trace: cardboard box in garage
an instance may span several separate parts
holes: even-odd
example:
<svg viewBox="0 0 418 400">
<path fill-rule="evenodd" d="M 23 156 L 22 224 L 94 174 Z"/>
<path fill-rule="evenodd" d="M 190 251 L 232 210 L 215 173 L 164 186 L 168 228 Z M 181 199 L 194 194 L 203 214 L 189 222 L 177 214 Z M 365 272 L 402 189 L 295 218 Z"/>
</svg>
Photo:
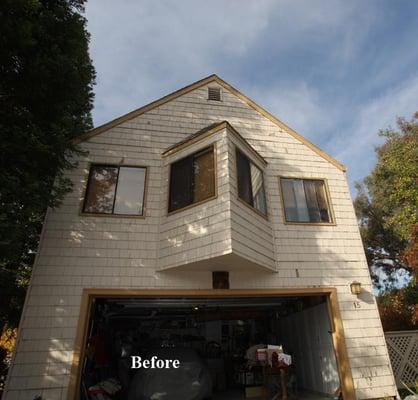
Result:
<svg viewBox="0 0 418 400">
<path fill-rule="evenodd" d="M 254 386 L 250 387 L 246 387 L 245 390 L 245 397 L 248 398 L 257 398 L 262 397 L 264 393 L 263 388 L 263 386 Z"/>
</svg>

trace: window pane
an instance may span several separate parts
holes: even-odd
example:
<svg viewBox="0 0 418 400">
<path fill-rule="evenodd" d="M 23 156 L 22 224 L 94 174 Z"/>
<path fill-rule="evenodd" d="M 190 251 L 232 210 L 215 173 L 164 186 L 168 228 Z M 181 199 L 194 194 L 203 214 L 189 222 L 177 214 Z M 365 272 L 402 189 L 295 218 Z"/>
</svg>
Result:
<svg viewBox="0 0 418 400">
<path fill-rule="evenodd" d="M 319 209 L 320 215 L 320 220 L 323 222 L 331 222 L 330 214 L 325 189 L 325 185 L 323 181 L 317 180 L 315 181 L 314 181 L 316 188 L 316 192 Z"/>
<path fill-rule="evenodd" d="M 315 181 L 309 180 L 305 180 L 304 182 L 304 186 L 308 210 L 310 221 L 311 222 L 320 222 L 321 218 L 317 199 Z"/>
<path fill-rule="evenodd" d="M 296 204 L 296 200 L 294 191 L 293 186 L 293 180 L 289 179 L 281 179 L 282 192 L 285 211 L 285 217 L 287 221 L 298 221 L 298 214 Z"/>
<path fill-rule="evenodd" d="M 171 165 L 170 184 L 170 188 L 169 211 L 173 211 L 184 207 L 192 203 L 192 189 L 193 161 L 193 157 L 188 157 L 176 162 Z"/>
<path fill-rule="evenodd" d="M 295 194 L 297 213 L 298 218 L 297 221 L 304 222 L 308 222 L 310 221 L 308 209 L 306 199 L 304 188 L 304 183 L 302 179 L 296 179 L 294 180 L 293 181 L 293 186 Z"/>
<path fill-rule="evenodd" d="M 198 202 L 214 196 L 215 194 L 215 186 L 214 163 L 214 155 L 213 148 L 212 148 L 204 152 L 195 156 L 193 165 L 194 171 L 193 199 L 193 202 Z"/>
<path fill-rule="evenodd" d="M 288 179 L 282 178 L 281 181 L 283 197 L 283 201 L 285 210 L 285 217 L 287 221 L 294 222 L 309 222 L 309 217 L 308 206 L 307 208 L 305 193 L 303 184 L 303 180 L 295 179 Z"/>
<path fill-rule="evenodd" d="M 266 206 L 264 186 L 263 177 L 262 171 L 252 163 L 250 164 L 251 176 L 251 181 L 254 207 L 260 211 L 264 214 L 266 214 Z"/>
<path fill-rule="evenodd" d="M 84 207 L 84 212 L 91 213 L 112 213 L 115 190 L 118 173 L 118 167 L 92 166 L 90 172 L 87 192 Z"/>
<path fill-rule="evenodd" d="M 143 211 L 143 203 L 145 183 L 145 176 L 146 172 L 145 168 L 125 167 L 120 167 L 116 195 L 114 211 L 115 214 L 119 214 L 142 215 Z"/>
<path fill-rule="evenodd" d="M 253 202 L 251 186 L 251 178 L 250 163 L 247 157 L 239 151 L 237 149 L 236 153 L 237 159 L 237 167 L 238 189 L 238 194 L 240 198 L 249 204 L 253 206 Z"/>
</svg>

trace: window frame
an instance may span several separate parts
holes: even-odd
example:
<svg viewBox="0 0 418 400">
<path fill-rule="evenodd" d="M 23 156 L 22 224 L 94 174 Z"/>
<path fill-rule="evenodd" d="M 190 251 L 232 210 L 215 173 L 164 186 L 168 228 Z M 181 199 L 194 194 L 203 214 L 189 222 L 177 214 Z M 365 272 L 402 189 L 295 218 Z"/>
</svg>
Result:
<svg viewBox="0 0 418 400">
<path fill-rule="evenodd" d="M 87 181 L 85 187 L 83 196 L 80 203 L 80 208 L 79 215 L 84 217 L 88 216 L 97 217 L 124 218 L 128 218 L 145 219 L 146 215 L 146 202 L 148 191 L 148 181 L 149 167 L 145 165 L 122 164 L 110 163 L 101 163 L 90 162 L 88 165 Z M 103 167 L 118 168 L 118 174 L 116 183 L 115 188 L 112 210 L 113 211 L 115 207 L 116 196 L 119 180 L 119 174 L 120 168 L 132 168 L 145 169 L 144 187 L 143 194 L 142 210 L 142 214 L 133 214 L 109 213 L 105 213 L 89 212 L 85 211 L 85 204 L 87 199 L 87 195 L 90 187 L 92 170 L 93 167 Z"/>
<path fill-rule="evenodd" d="M 261 168 L 257 163 L 253 161 L 253 158 L 249 156 L 246 152 L 236 145 L 235 146 L 235 167 L 236 171 L 235 175 L 236 179 L 236 197 L 240 202 L 248 207 L 255 212 L 260 216 L 267 220 L 269 215 L 268 211 L 267 198 L 267 194 L 265 182 L 265 177 L 264 168 Z M 265 214 L 261 211 L 241 198 L 239 194 L 238 171 L 238 155 L 237 157 L 238 152 L 239 152 L 248 159 L 250 166 L 250 172 L 251 170 L 251 164 L 252 164 L 259 169 L 262 175 L 263 181 L 263 185 L 265 204 L 266 212 Z M 252 184 L 250 180 L 251 188 L 252 193 Z M 254 197 L 253 200 L 254 203 Z M 253 197 L 253 193 L 252 194 Z"/>
<path fill-rule="evenodd" d="M 167 201 L 166 205 L 167 215 L 168 216 L 172 215 L 202 204 L 215 199 L 218 197 L 218 182 L 217 153 L 217 149 L 216 142 L 210 143 L 188 153 L 169 163 L 168 176 L 168 182 Z M 203 152 L 208 149 L 212 149 L 213 153 L 214 173 L 214 195 L 202 200 L 197 202 L 193 202 L 181 208 L 170 211 L 171 177 L 172 169 L 172 165 L 182 160 L 195 155 Z"/>
<path fill-rule="evenodd" d="M 281 207 L 282 207 L 282 218 L 284 224 L 295 225 L 301 225 L 324 226 L 336 226 L 336 220 L 331 199 L 327 178 L 321 177 L 315 177 L 283 176 L 279 176 L 278 178 Z M 282 179 L 304 180 L 317 181 L 322 181 L 324 184 L 325 194 L 330 218 L 329 222 L 294 221 L 288 221 L 286 218 L 286 210 L 284 200 L 282 185 Z"/>
</svg>

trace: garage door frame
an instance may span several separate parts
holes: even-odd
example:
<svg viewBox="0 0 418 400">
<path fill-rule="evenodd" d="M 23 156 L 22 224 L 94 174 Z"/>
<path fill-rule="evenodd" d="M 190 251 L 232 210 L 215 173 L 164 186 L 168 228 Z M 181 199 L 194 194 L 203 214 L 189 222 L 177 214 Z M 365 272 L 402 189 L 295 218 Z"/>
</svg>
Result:
<svg viewBox="0 0 418 400">
<path fill-rule="evenodd" d="M 278 289 L 229 289 L 225 290 L 213 289 L 186 290 L 180 289 L 120 289 L 114 288 L 110 289 L 102 288 L 83 289 L 78 323 L 73 353 L 73 357 L 68 388 L 68 399 L 79 399 L 79 388 L 81 376 L 80 360 L 84 360 L 84 352 L 92 302 L 93 298 L 104 298 L 111 297 L 115 298 L 134 297 L 142 298 L 165 297 L 187 297 L 191 298 L 198 297 L 220 298 L 225 297 L 277 297 L 326 296 L 328 311 L 331 327 L 332 338 L 343 396 L 344 400 L 356 400 L 351 370 L 349 364 L 341 318 L 337 298 L 337 291 L 334 287 L 325 288 L 300 288 Z"/>
</svg>

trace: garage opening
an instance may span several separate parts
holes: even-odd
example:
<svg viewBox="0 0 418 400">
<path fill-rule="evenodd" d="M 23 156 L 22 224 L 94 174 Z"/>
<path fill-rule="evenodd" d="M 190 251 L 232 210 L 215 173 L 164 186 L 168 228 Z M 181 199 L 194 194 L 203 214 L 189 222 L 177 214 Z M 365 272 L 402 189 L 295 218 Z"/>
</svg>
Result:
<svg viewBox="0 0 418 400">
<path fill-rule="evenodd" d="M 292 399 L 325 399 L 339 394 L 340 384 L 332 340 L 326 296 L 313 295 L 297 297 L 281 297 L 169 298 L 97 297 L 92 300 L 80 373 L 80 399 L 179 400 Z"/>
</svg>

